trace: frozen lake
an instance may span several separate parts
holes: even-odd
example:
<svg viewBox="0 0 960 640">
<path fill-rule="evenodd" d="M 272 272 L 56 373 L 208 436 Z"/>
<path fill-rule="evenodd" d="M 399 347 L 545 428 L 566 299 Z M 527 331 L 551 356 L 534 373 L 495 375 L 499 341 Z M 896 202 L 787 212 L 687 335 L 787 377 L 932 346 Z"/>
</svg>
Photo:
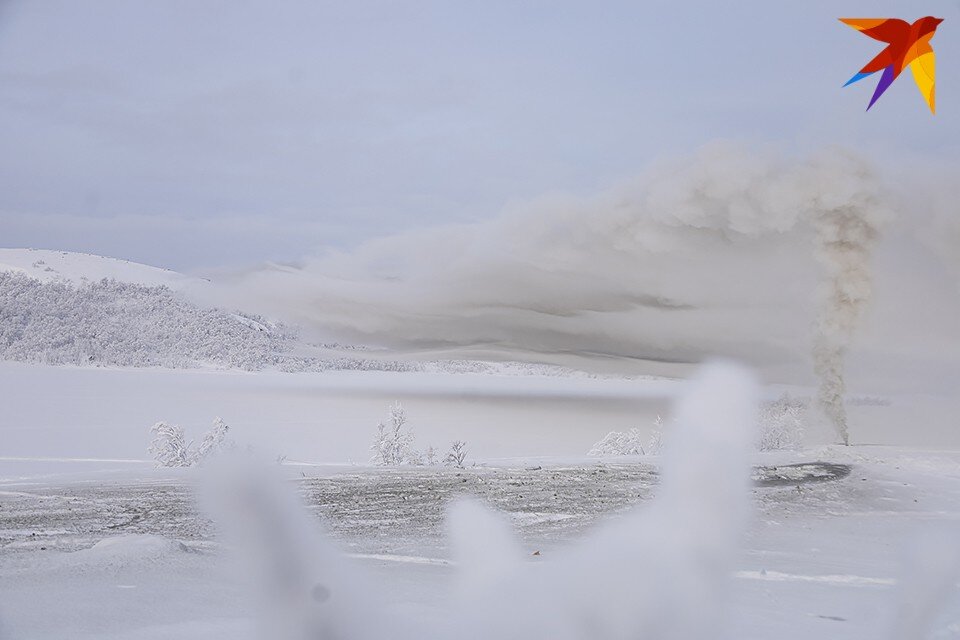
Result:
<svg viewBox="0 0 960 640">
<path fill-rule="evenodd" d="M 251 637 L 249 595 L 231 572 L 229 556 L 218 543 L 216 527 L 197 508 L 194 491 L 202 475 L 155 470 L 130 477 L 62 481 L 8 481 L 0 485 L 0 615 L 12 637 L 55 638 L 69 632 L 72 637 Z M 733 581 L 733 625 L 741 638 L 797 637 L 874 638 L 886 627 L 902 570 L 900 553 L 918 526 L 960 526 L 960 464 L 957 456 L 872 447 L 760 456 L 767 467 L 754 470 L 753 501 L 755 512 Z M 283 467 L 287 482 L 339 546 L 384 586 L 391 609 L 427 621 L 447 604 L 456 568 L 450 565 L 443 524 L 444 507 L 456 496 L 472 495 L 506 513 L 526 552 L 532 569 L 551 560 L 600 523 L 645 505 L 657 493 L 658 481 L 656 459 L 524 467 L 453 469 L 317 471 L 308 467 Z M 946 616 L 938 619 L 939 637 L 955 637 L 960 630 L 960 591 L 956 591 Z M 792 469 L 774 464 L 811 461 L 814 456 L 844 461 L 837 467 Z M 116 538 L 133 548 L 105 554 L 92 546 L 99 540 Z M 150 534 L 181 543 L 183 547 L 156 548 Z"/>
</svg>

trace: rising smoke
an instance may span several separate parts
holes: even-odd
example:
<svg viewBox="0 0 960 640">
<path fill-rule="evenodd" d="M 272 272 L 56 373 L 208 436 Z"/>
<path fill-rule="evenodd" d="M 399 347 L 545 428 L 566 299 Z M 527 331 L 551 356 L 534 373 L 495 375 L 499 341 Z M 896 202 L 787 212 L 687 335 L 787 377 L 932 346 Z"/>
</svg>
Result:
<svg viewBox="0 0 960 640">
<path fill-rule="evenodd" d="M 849 444 L 849 433 L 844 398 L 845 391 L 844 364 L 845 355 L 872 294 L 871 256 L 879 234 L 879 226 L 887 216 L 888 209 L 882 205 L 881 193 L 863 190 L 844 194 L 842 183 L 814 198 L 810 212 L 810 218 L 815 230 L 816 256 L 822 270 L 819 306 L 813 349 L 814 369 L 818 379 L 818 402 L 844 444 Z M 836 175 L 841 182 L 846 182 L 846 176 L 865 170 L 859 162 L 848 156 L 836 155 L 816 161 L 825 164 L 819 171 L 828 175 Z"/>
</svg>

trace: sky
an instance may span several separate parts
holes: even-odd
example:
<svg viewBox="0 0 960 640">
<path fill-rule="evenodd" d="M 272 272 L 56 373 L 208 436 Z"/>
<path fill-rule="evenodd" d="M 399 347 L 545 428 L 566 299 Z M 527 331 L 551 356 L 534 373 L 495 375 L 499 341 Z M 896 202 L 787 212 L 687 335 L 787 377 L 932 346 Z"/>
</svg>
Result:
<svg viewBox="0 0 960 640">
<path fill-rule="evenodd" d="M 682 158 L 719 138 L 805 154 L 826 145 L 842 145 L 872 160 L 895 181 L 901 168 L 938 167 L 957 161 L 960 105 L 956 60 L 960 54 L 960 2 L 823 1 L 663 2 L 256 2 L 99 0 L 85 3 L 0 1 L 0 246 L 63 249 L 108 255 L 186 271 L 296 260 L 336 248 L 343 251 L 394 234 L 490 220 L 522 204 L 558 193 L 584 198 L 604 192 L 665 159 Z M 837 17 L 893 16 L 911 20 L 929 14 L 946 19 L 932 42 L 938 56 L 938 116 L 931 116 L 907 73 L 869 113 L 863 113 L 872 92 L 872 79 L 842 90 L 841 85 L 880 50 L 879 44 L 841 24 Z"/>
</svg>

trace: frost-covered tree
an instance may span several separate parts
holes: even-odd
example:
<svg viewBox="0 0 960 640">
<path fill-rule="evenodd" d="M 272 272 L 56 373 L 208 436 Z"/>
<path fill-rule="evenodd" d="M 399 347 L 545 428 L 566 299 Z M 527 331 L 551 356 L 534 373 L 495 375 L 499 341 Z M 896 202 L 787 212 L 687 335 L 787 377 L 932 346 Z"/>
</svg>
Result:
<svg viewBox="0 0 960 640">
<path fill-rule="evenodd" d="M 801 400 L 792 398 L 789 394 L 785 393 L 776 400 L 762 404 L 758 416 L 758 428 L 757 448 L 762 451 L 798 449 L 802 447 L 804 431 L 803 416 L 806 409 L 805 403 Z"/>
<path fill-rule="evenodd" d="M 235 448 L 235 443 L 226 439 L 230 427 L 219 417 L 214 420 L 212 427 L 204 436 L 199 446 L 194 447 L 192 442 L 186 443 L 183 429 L 177 425 L 171 425 L 164 422 L 158 422 L 150 429 L 154 436 L 149 449 L 159 467 L 186 467 L 201 464 L 207 459 L 223 451 Z"/>
<path fill-rule="evenodd" d="M 171 425 L 161 421 L 150 428 L 154 436 L 149 449 L 159 467 L 189 467 L 192 461 L 189 450 L 189 446 L 185 441 L 183 429 L 176 425 Z"/>
<path fill-rule="evenodd" d="M 407 454 L 404 463 L 415 466 L 424 466 L 424 457 L 423 453 L 415 449 L 410 449 Z"/>
<path fill-rule="evenodd" d="M 392 464 L 403 464 L 409 462 L 412 452 L 412 446 L 414 439 L 414 435 L 411 429 L 407 425 L 407 420 L 405 412 L 400 403 L 396 402 L 390 409 L 390 442 L 392 450 Z"/>
<path fill-rule="evenodd" d="M 458 468 L 464 468 L 464 464 L 467 456 L 467 446 L 465 441 L 457 440 L 452 443 L 451 448 L 445 459 L 445 464 L 449 466 L 454 466 Z"/>
<path fill-rule="evenodd" d="M 230 449 L 234 446 L 232 442 L 227 441 L 227 434 L 230 428 L 219 416 L 214 421 L 212 427 L 204 436 L 201 442 L 196 449 L 191 454 L 191 462 L 198 465 L 211 456 L 216 454 L 224 450 Z"/>
<path fill-rule="evenodd" d="M 378 466 L 393 466 L 405 464 L 423 464 L 422 455 L 413 449 L 414 434 L 407 424 L 406 414 L 400 403 L 395 403 L 390 409 L 389 424 L 379 423 L 373 443 L 370 448 L 373 453 L 371 463 Z"/>
<path fill-rule="evenodd" d="M 664 425 L 662 417 L 658 414 L 654 422 L 654 427 L 651 432 L 647 448 L 647 452 L 651 455 L 659 455 L 661 452 L 663 444 L 663 425 Z"/>
<path fill-rule="evenodd" d="M 436 451 L 432 445 L 428 446 L 425 454 L 426 464 L 430 466 L 435 466 L 437 462 L 437 456 Z"/>
<path fill-rule="evenodd" d="M 644 455 L 645 451 L 642 445 L 642 437 L 638 429 L 634 428 L 629 431 L 625 432 L 612 431 L 592 446 L 588 453 L 589 456 L 632 455 Z"/>
<path fill-rule="evenodd" d="M 633 428 L 626 432 L 612 431 L 592 446 L 587 455 L 596 457 L 607 456 L 659 454 L 662 444 L 662 430 L 663 422 L 659 414 L 656 419 L 646 447 L 644 445 L 644 439 L 639 429 Z"/>
<path fill-rule="evenodd" d="M 392 449 L 390 442 L 390 435 L 385 424 L 381 422 L 377 426 L 377 432 L 375 436 L 374 441 L 370 448 L 373 453 L 370 463 L 379 466 L 387 466 L 393 464 Z"/>
</svg>

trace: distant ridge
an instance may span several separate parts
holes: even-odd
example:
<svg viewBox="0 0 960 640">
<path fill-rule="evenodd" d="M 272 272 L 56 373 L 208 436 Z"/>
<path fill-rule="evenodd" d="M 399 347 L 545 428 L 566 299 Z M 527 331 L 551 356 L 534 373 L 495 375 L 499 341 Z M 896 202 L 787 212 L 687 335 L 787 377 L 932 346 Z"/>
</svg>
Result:
<svg viewBox="0 0 960 640">
<path fill-rule="evenodd" d="M 59 280 L 73 283 L 96 282 L 105 278 L 145 286 L 166 286 L 174 290 L 205 285 L 207 281 L 170 270 L 121 259 L 83 253 L 40 249 L 12 248 L 0 248 L 0 272 L 17 272 L 44 282 Z"/>
</svg>

